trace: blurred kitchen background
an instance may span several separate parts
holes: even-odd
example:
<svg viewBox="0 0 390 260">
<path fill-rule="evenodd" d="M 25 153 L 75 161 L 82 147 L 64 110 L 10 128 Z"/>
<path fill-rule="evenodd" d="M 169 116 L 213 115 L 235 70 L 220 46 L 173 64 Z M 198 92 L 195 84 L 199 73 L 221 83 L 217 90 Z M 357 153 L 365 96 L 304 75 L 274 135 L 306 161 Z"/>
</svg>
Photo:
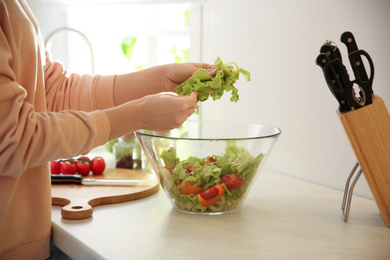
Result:
<svg viewBox="0 0 390 260">
<path fill-rule="evenodd" d="M 252 74 L 252 81 L 248 83 L 243 78 L 235 85 L 239 89 L 240 99 L 238 103 L 230 103 L 229 94 L 219 101 L 207 101 L 201 105 L 201 114 L 195 118 L 263 123 L 280 127 L 283 132 L 266 164 L 266 168 L 312 182 L 343 190 L 347 176 L 357 160 L 336 112 L 338 104 L 326 85 L 321 69 L 314 62 L 324 41 L 331 40 L 337 43 L 346 59 L 347 55 L 345 46 L 340 42 L 340 35 L 345 31 L 352 31 L 360 48 L 366 50 L 371 56 L 375 64 L 374 92 L 383 98 L 388 107 L 390 103 L 390 72 L 390 44 L 390 0 L 333 0 L 323 1 L 299 0 L 138 0 L 27 0 L 40 24 L 43 36 L 50 44 L 54 59 L 61 59 L 70 72 L 108 74 L 134 71 L 159 64 L 188 61 L 213 63 L 218 55 L 225 62 L 234 61 Z M 373 198 L 365 180 L 362 176 L 355 189 L 355 193 L 368 198 Z"/>
</svg>

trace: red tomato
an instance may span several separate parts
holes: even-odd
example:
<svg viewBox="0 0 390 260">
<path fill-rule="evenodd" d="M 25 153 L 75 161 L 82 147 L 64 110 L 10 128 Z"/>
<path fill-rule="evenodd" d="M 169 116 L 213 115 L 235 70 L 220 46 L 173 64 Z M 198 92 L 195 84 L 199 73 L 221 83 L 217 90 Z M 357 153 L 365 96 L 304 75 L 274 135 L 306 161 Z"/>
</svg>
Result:
<svg viewBox="0 0 390 260">
<path fill-rule="evenodd" d="M 76 165 L 71 162 L 67 161 L 66 161 L 61 164 L 61 173 L 67 175 L 72 175 L 76 174 L 77 170 L 77 169 Z"/>
<path fill-rule="evenodd" d="M 199 167 L 195 167 L 191 166 L 193 167 L 188 167 L 187 169 L 188 173 L 191 173 L 197 169 Z"/>
<path fill-rule="evenodd" d="M 223 183 L 229 188 L 237 188 L 241 186 L 244 180 L 242 179 L 238 173 L 233 173 L 235 174 L 227 174 L 222 177 L 222 183 Z"/>
<path fill-rule="evenodd" d="M 165 166 L 165 167 L 172 175 L 172 171 L 175 167 L 176 166 L 169 167 Z"/>
<path fill-rule="evenodd" d="M 50 168 L 51 174 L 59 174 L 61 171 L 61 162 L 57 161 L 51 161 L 50 164 Z"/>
<path fill-rule="evenodd" d="M 91 160 L 86 156 L 82 156 L 77 159 L 80 160 L 84 162 L 88 162 L 91 163 Z"/>
<path fill-rule="evenodd" d="M 218 193 L 218 189 L 214 186 L 211 187 L 204 191 L 200 193 L 200 196 L 205 199 L 208 200 L 214 198 Z"/>
<path fill-rule="evenodd" d="M 85 176 L 89 174 L 91 170 L 91 164 L 86 159 L 80 158 L 77 160 L 76 160 L 75 164 L 77 168 L 77 172 L 81 175 Z"/>
<path fill-rule="evenodd" d="M 92 159 L 92 170 L 93 174 L 98 175 L 102 174 L 105 169 L 105 162 L 103 158 L 99 156 L 98 156 Z"/>
<path fill-rule="evenodd" d="M 216 162 L 216 159 L 212 157 L 207 157 L 209 158 L 206 158 L 204 165 L 208 165 L 209 163 Z"/>
</svg>

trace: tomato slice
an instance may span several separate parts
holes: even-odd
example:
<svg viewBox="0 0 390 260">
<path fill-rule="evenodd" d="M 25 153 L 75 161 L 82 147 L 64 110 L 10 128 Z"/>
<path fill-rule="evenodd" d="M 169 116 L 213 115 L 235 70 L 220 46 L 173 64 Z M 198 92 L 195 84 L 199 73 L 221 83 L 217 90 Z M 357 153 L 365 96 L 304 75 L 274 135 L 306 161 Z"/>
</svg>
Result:
<svg viewBox="0 0 390 260">
<path fill-rule="evenodd" d="M 222 196 L 225 192 L 225 190 L 223 186 L 219 184 L 216 184 L 215 187 L 217 188 L 218 192 L 218 194 L 213 198 L 209 200 L 204 199 L 199 193 L 198 195 L 198 199 L 202 206 L 207 207 L 207 206 L 215 204 Z"/>
<path fill-rule="evenodd" d="M 195 170 L 199 168 L 197 167 L 191 166 L 193 167 L 188 167 L 187 170 L 189 174 L 195 171 L 197 171 Z"/>
<path fill-rule="evenodd" d="M 227 187 L 232 189 L 240 187 L 243 183 L 244 179 L 240 178 L 240 175 L 237 173 L 233 173 L 235 174 L 227 174 L 222 177 L 222 184 L 223 182 L 226 186 Z"/>
<path fill-rule="evenodd" d="M 204 165 L 207 165 L 211 163 L 216 162 L 216 159 L 212 157 L 207 157 L 205 161 Z"/>
<path fill-rule="evenodd" d="M 170 167 L 166 166 L 165 167 L 172 175 L 172 170 L 176 167 L 174 166 Z"/>
<path fill-rule="evenodd" d="M 204 191 L 200 193 L 200 196 L 205 199 L 208 200 L 214 198 L 218 193 L 218 189 L 214 186 L 211 187 Z"/>
</svg>

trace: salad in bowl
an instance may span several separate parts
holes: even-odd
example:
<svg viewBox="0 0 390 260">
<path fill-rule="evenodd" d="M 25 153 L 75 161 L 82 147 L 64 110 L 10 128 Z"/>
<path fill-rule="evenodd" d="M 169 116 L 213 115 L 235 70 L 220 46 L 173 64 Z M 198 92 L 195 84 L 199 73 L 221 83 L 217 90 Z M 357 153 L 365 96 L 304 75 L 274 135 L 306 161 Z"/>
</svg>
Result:
<svg viewBox="0 0 390 260">
<path fill-rule="evenodd" d="M 247 196 L 257 174 L 264 164 L 281 132 L 277 127 L 264 125 L 228 122 L 208 121 L 188 121 L 180 128 L 165 133 L 140 130 L 135 133 L 161 183 L 162 187 L 175 209 L 187 213 L 212 215 L 232 212 L 239 209 Z"/>
</svg>

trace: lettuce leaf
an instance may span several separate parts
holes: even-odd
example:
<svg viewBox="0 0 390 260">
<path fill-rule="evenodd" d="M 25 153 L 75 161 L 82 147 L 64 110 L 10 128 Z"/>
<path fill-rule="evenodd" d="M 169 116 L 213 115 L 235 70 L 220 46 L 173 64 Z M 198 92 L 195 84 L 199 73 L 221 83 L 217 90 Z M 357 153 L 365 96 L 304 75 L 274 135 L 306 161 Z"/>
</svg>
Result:
<svg viewBox="0 0 390 260">
<path fill-rule="evenodd" d="M 178 95 L 183 96 L 188 95 L 195 91 L 199 93 L 198 97 L 198 101 L 203 102 L 207 100 L 211 97 L 214 101 L 221 99 L 221 98 L 225 92 L 231 92 L 230 102 L 236 102 L 239 100 L 238 89 L 234 85 L 239 78 L 241 74 L 245 76 L 246 81 L 251 81 L 250 72 L 246 70 L 241 68 L 234 62 L 224 64 L 219 56 L 215 61 L 213 67 L 218 70 L 214 78 L 208 74 L 210 70 L 202 69 L 198 69 L 191 77 L 181 84 L 176 87 L 175 91 Z M 199 106 L 194 113 L 199 114 Z"/>
<path fill-rule="evenodd" d="M 161 154 L 161 158 L 164 160 L 165 166 L 169 167 L 173 167 L 177 165 L 179 162 L 180 161 L 176 154 L 176 149 L 172 147 L 167 150 L 163 151 Z"/>
</svg>

